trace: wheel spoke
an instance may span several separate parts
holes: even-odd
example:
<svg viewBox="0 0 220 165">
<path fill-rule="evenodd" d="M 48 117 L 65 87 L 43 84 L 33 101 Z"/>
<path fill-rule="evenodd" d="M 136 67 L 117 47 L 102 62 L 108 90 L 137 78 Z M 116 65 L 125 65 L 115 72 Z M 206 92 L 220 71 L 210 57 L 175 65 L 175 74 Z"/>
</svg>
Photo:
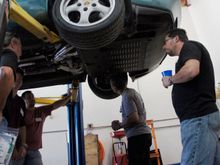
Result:
<svg viewBox="0 0 220 165">
<path fill-rule="evenodd" d="M 76 2 L 75 4 L 73 4 L 69 6 L 66 7 L 66 13 L 68 14 L 73 11 L 79 11 L 79 8 L 81 7 L 77 6 Z"/>
<path fill-rule="evenodd" d="M 89 11 L 81 11 L 80 13 L 80 17 L 79 24 L 89 24 L 89 16 L 91 12 Z"/>
<path fill-rule="evenodd" d="M 96 11 L 98 11 L 102 13 L 103 15 L 107 15 L 109 12 L 111 8 L 109 7 L 107 7 L 103 5 L 98 2 L 97 3 Z"/>
<path fill-rule="evenodd" d="M 111 2 L 115 0 L 110 0 L 110 6 L 106 6 L 103 4 L 98 0 L 81 0 L 73 1 L 73 5 L 71 2 L 70 4 L 70 0 L 63 0 L 60 7 L 61 11 L 61 14 L 65 20 L 71 24 L 74 24 L 78 26 L 89 26 L 92 24 L 96 24 L 105 20 L 113 11 L 114 4 L 113 6 Z"/>
</svg>

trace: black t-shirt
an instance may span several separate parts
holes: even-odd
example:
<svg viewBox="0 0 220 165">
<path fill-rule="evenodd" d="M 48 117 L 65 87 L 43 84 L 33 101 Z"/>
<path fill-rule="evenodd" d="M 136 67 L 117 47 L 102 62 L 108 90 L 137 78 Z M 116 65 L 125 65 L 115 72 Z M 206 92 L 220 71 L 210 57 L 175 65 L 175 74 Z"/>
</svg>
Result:
<svg viewBox="0 0 220 165">
<path fill-rule="evenodd" d="M 176 64 L 176 74 L 180 70 L 187 60 L 192 59 L 196 59 L 200 61 L 200 72 L 198 76 L 191 80 L 185 83 L 175 84 L 173 85 L 172 96 L 173 105 L 178 116 L 181 122 L 186 119 L 189 119 L 206 115 L 214 112 L 218 110 L 216 103 L 215 85 L 214 74 L 213 66 L 208 52 L 204 46 L 201 43 L 193 41 L 188 41 L 184 43 L 184 44 L 182 49 L 178 60 Z"/>
<path fill-rule="evenodd" d="M 3 111 L 3 116 L 7 119 L 8 123 L 8 126 L 14 128 L 19 128 L 25 125 L 24 121 L 24 117 L 26 110 L 25 103 L 23 99 L 17 95 L 14 98 L 10 97 L 9 96 L 4 110 Z"/>
<path fill-rule="evenodd" d="M 18 129 L 24 126 L 25 126 L 25 121 L 24 119 L 26 111 L 25 103 L 23 99 L 17 95 L 13 98 L 12 95 L 12 91 L 7 100 L 7 101 L 6 105 L 3 111 L 3 115 L 6 119 L 8 123 L 8 127 L 14 128 Z M 22 144 L 22 143 L 20 135 L 18 135 L 16 142 L 16 148 L 19 148 Z"/>
<path fill-rule="evenodd" d="M 18 60 L 16 55 L 12 50 L 8 49 L 4 49 L 1 54 L 0 57 L 0 67 L 3 66 L 7 66 L 12 68 L 13 70 L 14 76 L 16 76 L 16 72 L 18 65 Z"/>
</svg>

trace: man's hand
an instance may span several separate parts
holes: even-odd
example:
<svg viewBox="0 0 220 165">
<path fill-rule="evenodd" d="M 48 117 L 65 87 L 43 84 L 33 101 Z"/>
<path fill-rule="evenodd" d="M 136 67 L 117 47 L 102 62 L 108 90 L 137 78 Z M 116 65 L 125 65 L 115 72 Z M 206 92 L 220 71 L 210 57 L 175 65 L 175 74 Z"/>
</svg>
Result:
<svg viewBox="0 0 220 165">
<path fill-rule="evenodd" d="M 22 146 L 18 149 L 15 148 L 13 152 L 12 157 L 13 160 L 17 160 L 25 157 L 27 153 L 27 151 L 25 147 Z"/>
<path fill-rule="evenodd" d="M 115 131 L 121 128 L 121 122 L 120 124 L 119 120 L 114 120 L 113 122 L 112 120 L 111 126 L 114 131 Z"/>
<path fill-rule="evenodd" d="M 18 160 L 20 157 L 17 149 L 15 147 L 13 151 L 12 158 L 14 160 Z"/>
<path fill-rule="evenodd" d="M 171 76 L 165 76 L 163 77 L 162 78 L 163 85 L 166 89 L 167 88 L 172 85 Z"/>
<path fill-rule="evenodd" d="M 23 146 L 21 146 L 18 151 L 20 157 L 22 157 L 22 158 L 26 156 L 27 152 L 27 149 Z"/>
</svg>

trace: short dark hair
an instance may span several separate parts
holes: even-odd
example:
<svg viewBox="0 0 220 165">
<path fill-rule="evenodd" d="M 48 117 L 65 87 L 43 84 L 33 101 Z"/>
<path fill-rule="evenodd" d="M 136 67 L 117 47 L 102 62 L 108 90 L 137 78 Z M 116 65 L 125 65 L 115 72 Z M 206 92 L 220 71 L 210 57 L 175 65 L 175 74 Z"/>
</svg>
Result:
<svg viewBox="0 0 220 165">
<path fill-rule="evenodd" d="M 24 72 L 19 66 L 16 71 L 16 73 L 18 73 L 23 77 L 24 76 Z"/>
<path fill-rule="evenodd" d="M 168 37 L 172 37 L 171 38 L 178 36 L 181 41 L 184 42 L 188 40 L 188 37 L 186 31 L 183 29 L 177 28 L 172 30 L 171 30 L 166 33 Z"/>
<path fill-rule="evenodd" d="M 28 94 L 32 94 L 32 92 L 30 91 L 26 91 L 22 93 L 21 97 L 24 99 L 26 99 L 26 98 Z"/>
<path fill-rule="evenodd" d="M 12 38 L 20 39 L 19 35 L 15 32 L 6 32 L 5 34 L 3 46 L 6 47 L 11 43 Z"/>
<path fill-rule="evenodd" d="M 110 76 L 110 80 L 117 89 L 122 91 L 123 90 L 126 88 L 128 82 L 128 78 L 127 73 L 117 73 L 119 74 L 114 74 Z"/>
</svg>

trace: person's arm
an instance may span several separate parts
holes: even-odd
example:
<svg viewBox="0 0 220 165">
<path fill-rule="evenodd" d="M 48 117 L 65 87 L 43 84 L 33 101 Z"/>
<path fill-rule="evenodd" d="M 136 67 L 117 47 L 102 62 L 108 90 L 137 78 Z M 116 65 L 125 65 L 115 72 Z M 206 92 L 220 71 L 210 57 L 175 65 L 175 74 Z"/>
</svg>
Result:
<svg viewBox="0 0 220 165">
<path fill-rule="evenodd" d="M 61 99 L 51 104 L 47 105 L 39 106 L 40 107 L 35 107 L 36 111 L 39 111 L 47 114 L 48 116 L 51 112 L 52 111 L 62 106 L 66 105 L 69 100 L 71 96 L 71 94 L 68 95 Z"/>
<path fill-rule="evenodd" d="M 120 127 L 123 128 L 127 128 L 132 127 L 136 125 L 140 122 L 139 116 L 137 111 L 133 112 L 125 119 L 127 120 L 123 120 L 120 124 Z"/>
<path fill-rule="evenodd" d="M 164 87 L 168 88 L 166 87 L 170 86 L 174 84 L 183 83 L 184 83 L 189 81 L 196 77 L 200 72 L 200 61 L 195 59 L 189 59 L 191 60 L 187 60 L 182 68 L 174 75 L 170 77 L 168 76 L 163 77 L 162 79 Z"/>
<path fill-rule="evenodd" d="M 21 146 L 18 148 L 15 147 L 13 151 L 13 153 L 12 158 L 16 160 L 25 157 L 26 153 L 27 153 L 27 149 L 28 147 L 26 143 L 26 127 L 24 126 L 20 128 L 19 131 L 19 135 L 18 135 L 21 139 Z"/>
<path fill-rule="evenodd" d="M 25 144 L 26 144 L 26 126 L 22 126 L 19 131 L 20 133 L 20 134 L 22 145 Z"/>
<path fill-rule="evenodd" d="M 52 104 L 53 110 L 54 110 L 62 106 L 65 106 L 70 99 L 71 95 L 70 93 L 69 95 L 68 95 L 61 99 L 57 101 Z"/>
<path fill-rule="evenodd" d="M 26 153 L 27 153 L 28 145 L 26 143 L 26 126 L 24 126 L 20 128 L 19 132 L 21 139 L 21 145 L 18 151 L 19 152 L 19 156 L 21 157 L 25 157 Z"/>
<path fill-rule="evenodd" d="M 15 146 L 12 154 L 12 159 L 16 160 L 20 159 L 20 157 L 17 149 L 16 148 Z"/>
<path fill-rule="evenodd" d="M 111 125 L 113 130 L 115 130 L 115 131 L 122 128 L 129 128 L 134 126 L 140 123 L 140 121 L 139 116 L 137 111 L 135 111 L 131 113 L 127 118 L 127 119 L 122 122 L 121 122 L 118 120 L 116 120 L 112 121 L 112 125 Z"/>
<path fill-rule="evenodd" d="M 7 98 L 14 85 L 14 76 L 12 68 L 6 66 L 2 66 L 0 69 L 0 122 L 2 118 L 2 112 L 5 106 Z"/>
<path fill-rule="evenodd" d="M 196 77 L 200 72 L 200 61 L 195 59 L 191 59 L 187 61 L 186 61 L 183 67 L 173 76 L 171 76 L 171 81 L 174 83 L 184 83 L 189 81 Z"/>
</svg>

